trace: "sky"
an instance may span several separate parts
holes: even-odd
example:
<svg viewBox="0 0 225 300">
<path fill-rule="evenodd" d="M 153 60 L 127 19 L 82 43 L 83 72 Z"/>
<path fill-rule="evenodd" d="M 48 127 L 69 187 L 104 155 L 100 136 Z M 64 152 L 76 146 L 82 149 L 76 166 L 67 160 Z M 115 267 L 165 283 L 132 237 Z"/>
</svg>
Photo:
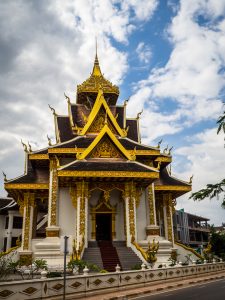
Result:
<svg viewBox="0 0 225 300">
<path fill-rule="evenodd" d="M 47 146 L 47 134 L 54 140 L 54 126 L 53 117 L 48 105 L 49 103 L 59 115 L 67 114 L 67 105 L 63 92 L 70 96 L 72 102 L 76 102 L 76 86 L 86 80 L 92 70 L 95 53 L 95 36 L 98 41 L 98 55 L 103 75 L 120 88 L 119 105 L 128 99 L 127 113 L 128 117 L 134 117 L 144 108 L 140 122 L 143 143 L 154 146 L 163 138 L 161 149 L 173 146 L 172 175 L 186 181 L 193 175 L 193 192 L 203 188 L 208 183 L 215 183 L 224 178 L 225 168 L 225 143 L 223 134 L 216 135 L 218 117 L 222 114 L 225 88 L 225 0 L 75 0 L 14 0 L 0 1 L 0 169 L 6 173 L 9 180 L 24 173 L 24 153 L 21 141 L 30 142 L 33 151 Z M 196 202 L 189 199 L 190 193 L 177 199 L 177 209 L 183 208 L 187 212 L 210 218 L 210 224 L 220 225 L 225 220 L 225 211 L 221 208 L 219 199 L 207 200 Z M 6 196 L 2 177 L 0 181 L 0 196 Z"/>
</svg>

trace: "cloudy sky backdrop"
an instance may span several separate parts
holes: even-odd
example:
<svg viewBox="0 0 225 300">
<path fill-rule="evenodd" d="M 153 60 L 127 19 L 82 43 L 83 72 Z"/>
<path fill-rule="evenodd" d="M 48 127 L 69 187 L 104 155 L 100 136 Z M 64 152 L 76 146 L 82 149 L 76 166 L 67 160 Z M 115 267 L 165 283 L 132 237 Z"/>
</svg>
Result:
<svg viewBox="0 0 225 300">
<path fill-rule="evenodd" d="M 98 53 L 102 71 L 109 80 L 120 86 L 120 104 L 129 97 L 128 115 L 133 117 L 144 108 L 141 120 L 142 142 L 155 146 L 158 140 L 163 139 L 162 147 L 174 146 L 173 155 L 172 174 L 186 181 L 194 173 L 193 188 L 194 192 L 203 187 L 208 183 L 215 183 L 224 178 L 225 162 L 224 134 L 216 135 L 216 121 L 222 110 L 225 88 L 225 0 L 62 0 L 16 0 L 0 1 L 0 170 L 4 170 L 10 180 L 24 172 L 24 154 L 20 140 L 29 141 L 34 150 L 47 146 L 47 134 L 54 139 L 53 116 L 49 109 L 48 104 L 54 107 L 59 114 L 67 114 L 67 108 L 64 91 L 75 101 L 76 85 L 84 81 L 91 73 L 95 52 L 95 36 L 98 36 Z M 225 211 L 221 209 L 220 202 L 215 200 L 198 203 L 188 200 L 188 195 L 178 199 L 177 208 L 183 208 L 188 212 L 205 216 L 211 219 L 211 223 L 218 224 L 225 220 Z M 6 196 L 1 179 L 0 194 Z"/>
</svg>

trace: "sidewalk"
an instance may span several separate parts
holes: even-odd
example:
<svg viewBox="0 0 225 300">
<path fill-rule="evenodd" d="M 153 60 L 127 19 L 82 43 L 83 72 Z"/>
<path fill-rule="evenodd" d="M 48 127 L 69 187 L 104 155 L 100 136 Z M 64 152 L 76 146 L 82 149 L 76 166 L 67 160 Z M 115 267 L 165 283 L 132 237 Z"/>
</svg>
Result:
<svg viewBox="0 0 225 300">
<path fill-rule="evenodd" d="M 112 292 L 97 294 L 99 295 L 89 296 L 87 294 L 86 298 L 84 295 L 80 298 L 68 298 L 76 300 L 74 299 L 99 300 L 120 300 L 131 299 L 137 296 L 143 295 L 146 294 L 155 294 L 159 292 L 185 287 L 214 280 L 219 279 L 225 278 L 225 272 L 220 272 L 222 273 L 213 274 L 209 274 L 206 276 L 201 276 L 192 278 L 184 279 L 179 280 L 178 284 L 177 279 L 169 282 L 168 281 L 163 283 L 156 283 L 143 287 L 135 287 L 125 290 L 116 291 Z"/>
</svg>

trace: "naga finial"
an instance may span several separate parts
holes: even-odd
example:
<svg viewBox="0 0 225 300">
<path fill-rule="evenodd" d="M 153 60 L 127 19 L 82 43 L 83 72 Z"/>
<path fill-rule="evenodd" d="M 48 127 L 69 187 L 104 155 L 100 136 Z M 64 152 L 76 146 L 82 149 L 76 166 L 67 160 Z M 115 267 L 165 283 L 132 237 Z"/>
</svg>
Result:
<svg viewBox="0 0 225 300">
<path fill-rule="evenodd" d="M 28 141 L 29 152 L 32 152 L 32 148 L 29 142 Z"/>
<path fill-rule="evenodd" d="M 24 150 L 27 154 L 28 153 L 28 149 L 26 144 L 22 141 L 22 140 L 21 138 L 21 142 L 24 148 Z"/>
<path fill-rule="evenodd" d="M 168 150 L 168 144 L 167 146 L 163 151 L 163 152 L 165 155 Z"/>
<path fill-rule="evenodd" d="M 158 143 L 157 148 L 160 148 L 161 142 L 162 144 L 163 139 L 161 139 Z"/>
<path fill-rule="evenodd" d="M 47 135 L 48 143 L 49 146 L 52 146 L 52 142 L 50 137 Z"/>
<path fill-rule="evenodd" d="M 57 116 L 55 109 L 48 104 L 48 105 L 54 116 Z"/>
<path fill-rule="evenodd" d="M 169 149 L 168 154 L 171 155 L 171 152 L 173 148 L 173 146 Z"/>
<path fill-rule="evenodd" d="M 126 107 L 128 102 L 130 98 L 130 97 L 124 101 L 124 106 Z"/>
<path fill-rule="evenodd" d="M 64 91 L 64 95 L 67 100 L 67 103 L 70 104 L 71 103 L 70 99 L 65 93 Z"/>
<path fill-rule="evenodd" d="M 189 183 L 192 184 L 193 179 L 194 175 L 192 175 L 189 180 Z"/>
<path fill-rule="evenodd" d="M 7 178 L 6 174 L 5 174 L 3 170 L 2 173 L 4 178 L 4 182 L 7 182 L 8 181 Z"/>
<path fill-rule="evenodd" d="M 136 119 L 139 119 L 142 113 L 143 113 L 143 108 L 142 111 L 138 113 Z"/>
</svg>

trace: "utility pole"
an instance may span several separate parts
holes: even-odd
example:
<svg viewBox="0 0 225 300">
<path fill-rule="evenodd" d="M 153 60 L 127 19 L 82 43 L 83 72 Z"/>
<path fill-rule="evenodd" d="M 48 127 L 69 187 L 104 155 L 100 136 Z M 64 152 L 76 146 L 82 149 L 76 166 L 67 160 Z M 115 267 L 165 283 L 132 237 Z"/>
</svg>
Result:
<svg viewBox="0 0 225 300">
<path fill-rule="evenodd" d="M 63 288 L 63 300 L 67 299 L 65 298 L 66 294 L 66 256 L 68 252 L 67 247 L 68 236 L 64 236 L 64 272 L 63 283 L 64 281 Z"/>
</svg>

